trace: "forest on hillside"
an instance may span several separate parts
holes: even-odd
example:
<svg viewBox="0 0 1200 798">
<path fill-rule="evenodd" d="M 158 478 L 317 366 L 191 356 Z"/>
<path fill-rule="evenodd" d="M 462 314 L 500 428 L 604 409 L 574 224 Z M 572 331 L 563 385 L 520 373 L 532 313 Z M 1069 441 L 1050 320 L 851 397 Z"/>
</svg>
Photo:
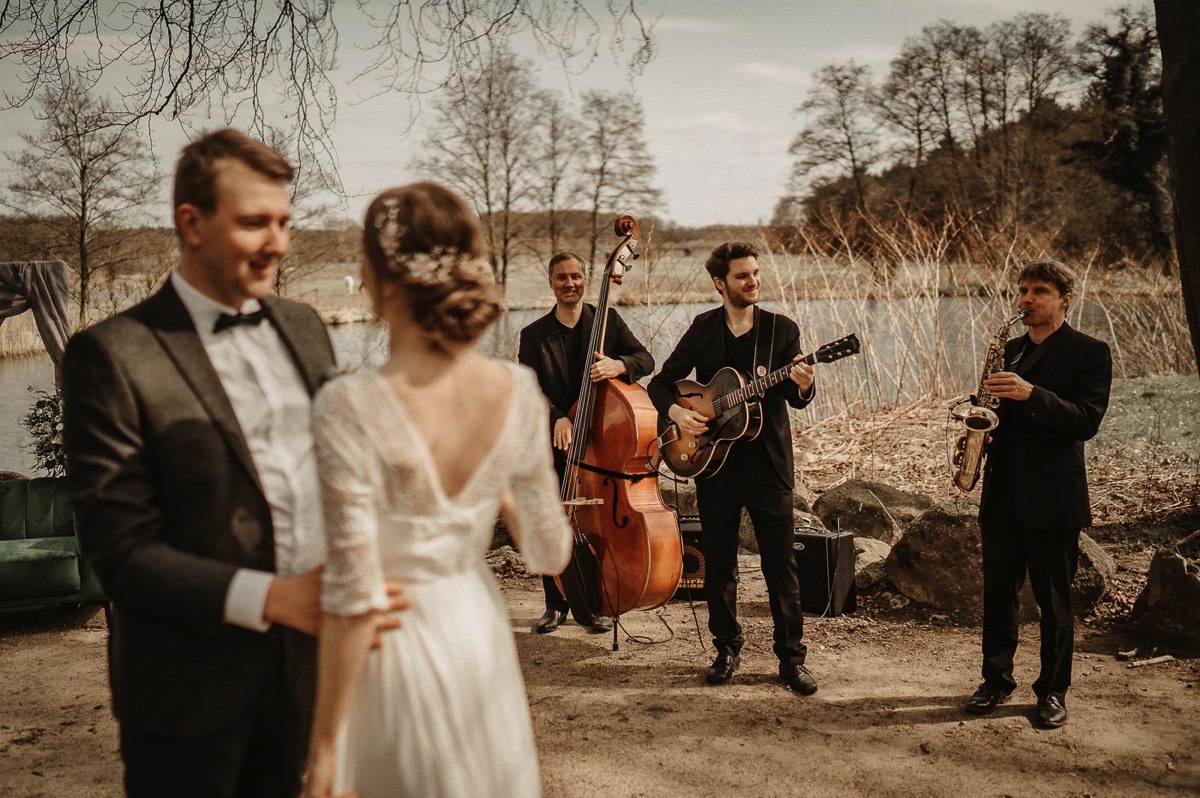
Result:
<svg viewBox="0 0 1200 798">
<path fill-rule="evenodd" d="M 1073 38 L 1068 20 L 1060 15 L 1024 13 L 982 29 L 941 20 L 906 40 L 882 77 L 854 61 L 829 64 L 816 73 L 814 85 L 799 110 L 807 121 L 792 141 L 790 190 L 775 207 L 774 222 L 789 240 L 831 253 L 850 251 L 866 257 L 893 257 L 890 238 L 931 235 L 946 244 L 944 256 L 970 258 L 983 249 L 1016 245 L 1075 260 L 1097 258 L 1103 263 L 1143 262 L 1167 273 L 1172 269 L 1171 222 L 1159 48 L 1151 10 L 1126 4 Z"/>
</svg>

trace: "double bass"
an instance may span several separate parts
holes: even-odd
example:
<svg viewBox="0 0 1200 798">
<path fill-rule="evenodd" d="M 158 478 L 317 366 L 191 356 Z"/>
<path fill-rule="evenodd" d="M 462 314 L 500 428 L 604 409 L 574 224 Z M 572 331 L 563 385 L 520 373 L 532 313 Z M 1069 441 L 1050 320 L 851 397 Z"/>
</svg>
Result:
<svg viewBox="0 0 1200 798">
<path fill-rule="evenodd" d="M 570 412 L 574 433 L 567 455 L 560 496 L 571 523 L 574 540 L 571 562 L 557 581 L 578 623 L 588 626 L 597 615 L 616 617 L 636 609 L 653 609 L 666 603 L 675 592 L 682 574 L 682 546 L 676 513 L 663 504 L 658 486 L 657 471 L 650 463 L 657 435 L 657 412 L 643 386 L 613 379 L 595 383 L 588 378 L 595 352 L 603 352 L 610 285 L 620 283 L 639 246 L 640 231 L 634 217 L 623 214 L 614 224 L 616 235 L 623 238 L 607 260 L 586 355 L 580 396 Z"/>
</svg>

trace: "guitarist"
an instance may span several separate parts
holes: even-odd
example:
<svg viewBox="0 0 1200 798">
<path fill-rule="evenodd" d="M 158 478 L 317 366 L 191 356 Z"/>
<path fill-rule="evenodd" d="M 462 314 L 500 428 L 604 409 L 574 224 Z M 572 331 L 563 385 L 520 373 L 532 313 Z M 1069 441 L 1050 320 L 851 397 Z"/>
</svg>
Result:
<svg viewBox="0 0 1200 798">
<path fill-rule="evenodd" d="M 555 296 L 555 308 L 520 331 L 518 362 L 534 370 L 542 390 L 549 400 L 551 436 L 560 477 L 573 436 L 573 426 L 567 414 L 580 395 L 584 377 L 585 350 L 594 321 L 595 306 L 583 302 L 588 283 L 582 257 L 564 250 L 552 256 L 548 265 L 549 284 Z M 628 328 L 615 309 L 610 308 L 603 353 L 593 353 L 593 361 L 586 375 L 593 383 L 618 377 L 632 383 L 651 373 L 654 367 L 653 357 Z M 543 576 L 546 610 L 534 626 L 537 633 L 553 633 L 566 618 L 569 605 L 552 577 Z M 591 630 L 598 633 L 612 631 L 613 622 L 610 618 L 595 616 Z"/>
<path fill-rule="evenodd" d="M 728 682 L 740 665 L 739 653 L 744 641 L 736 610 L 738 569 L 737 552 L 741 508 L 746 507 L 755 530 L 774 624 L 774 651 L 780 661 L 779 676 L 793 692 L 810 696 L 818 687 L 805 665 L 806 651 L 795 558 L 792 550 L 794 469 L 791 431 L 787 405 L 801 409 L 815 398 L 813 367 L 800 361 L 799 327 L 791 319 L 758 308 L 760 279 L 756 248 L 748 242 L 730 241 L 715 248 L 704 265 L 723 301 L 722 306 L 698 315 L 647 389 L 662 418 L 671 420 L 689 435 L 704 432 L 710 419 L 675 402 L 675 383 L 695 371 L 698 382 L 709 382 L 720 368 L 730 366 L 754 378 L 796 362 L 788 379 L 768 390 L 761 399 L 762 429 L 756 439 L 735 441 L 718 473 L 695 480 L 705 562 L 705 591 L 711 632 L 717 655 L 705 678 L 710 685 Z"/>
</svg>

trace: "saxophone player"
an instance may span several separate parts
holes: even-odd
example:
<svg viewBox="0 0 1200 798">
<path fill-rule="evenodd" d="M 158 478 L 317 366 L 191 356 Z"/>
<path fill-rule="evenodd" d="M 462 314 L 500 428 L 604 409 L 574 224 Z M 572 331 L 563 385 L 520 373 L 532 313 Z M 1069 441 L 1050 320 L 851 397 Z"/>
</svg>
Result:
<svg viewBox="0 0 1200 798">
<path fill-rule="evenodd" d="M 1060 728 L 1067 720 L 1065 695 L 1071 682 L 1074 620 L 1071 603 L 1071 587 L 1079 556 L 1078 540 L 1081 530 L 1091 524 L 1083 445 L 1097 432 L 1108 405 L 1112 370 L 1109 344 L 1077 331 L 1064 321 L 1075 290 L 1071 271 L 1059 262 L 1044 260 L 1026 264 L 1018 275 L 1018 309 L 1025 310 L 1026 333 L 1006 342 L 1003 368 L 983 381 L 987 390 L 999 399 L 998 418 L 984 471 L 980 515 L 984 581 L 982 643 L 982 683 L 965 705 L 966 712 L 986 715 L 1014 691 L 1013 661 L 1018 639 L 1018 593 L 1027 575 L 1041 613 L 1040 673 L 1032 686 L 1037 699 L 1035 721 L 1041 728 Z"/>
</svg>

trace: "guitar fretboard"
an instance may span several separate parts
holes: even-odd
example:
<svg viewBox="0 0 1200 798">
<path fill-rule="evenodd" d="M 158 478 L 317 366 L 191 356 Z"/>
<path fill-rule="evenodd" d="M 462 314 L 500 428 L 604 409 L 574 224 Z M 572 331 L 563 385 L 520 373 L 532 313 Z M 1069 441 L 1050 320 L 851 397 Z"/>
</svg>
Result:
<svg viewBox="0 0 1200 798">
<path fill-rule="evenodd" d="M 777 370 L 755 379 L 738 389 L 722 396 L 714 402 L 715 414 L 719 415 L 730 409 L 764 393 L 771 388 L 789 378 L 790 372 L 797 362 L 791 362 Z M 799 361 L 811 365 L 815 364 L 815 353 L 811 353 Z"/>
</svg>

